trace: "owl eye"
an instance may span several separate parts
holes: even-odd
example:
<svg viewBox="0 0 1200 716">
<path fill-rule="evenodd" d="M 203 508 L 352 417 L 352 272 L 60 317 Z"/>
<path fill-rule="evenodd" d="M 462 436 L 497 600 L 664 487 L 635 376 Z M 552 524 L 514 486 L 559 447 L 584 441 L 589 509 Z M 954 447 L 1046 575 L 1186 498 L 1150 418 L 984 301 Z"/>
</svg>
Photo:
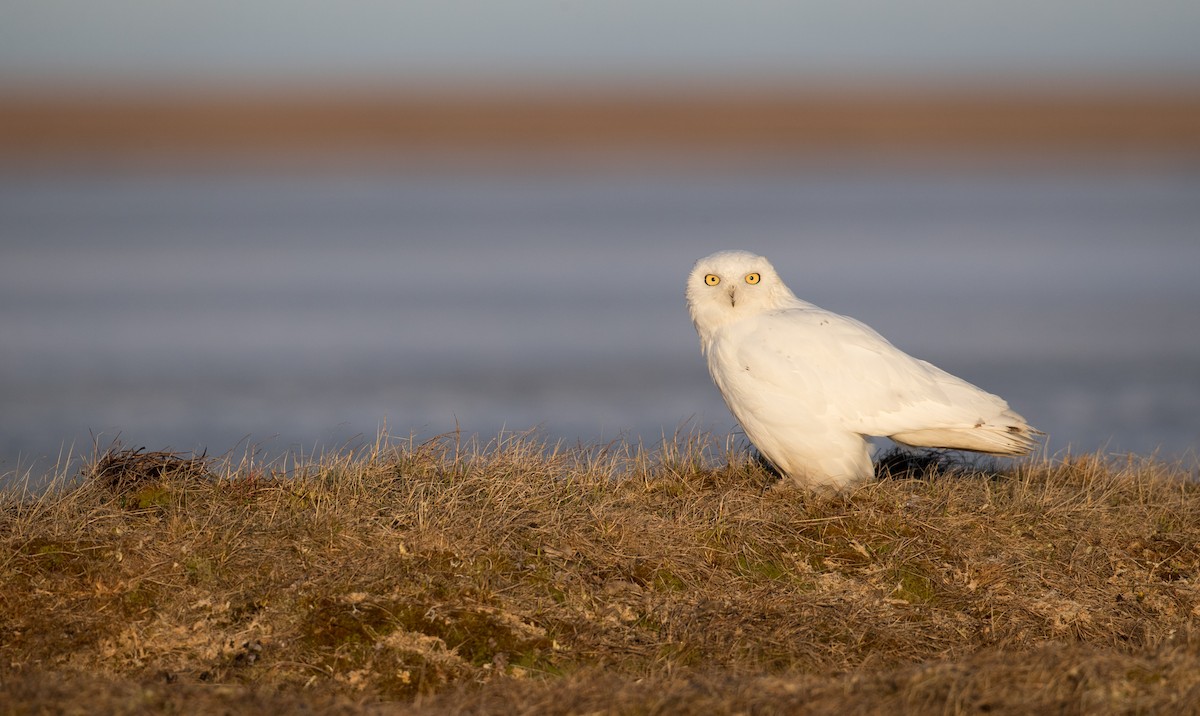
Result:
<svg viewBox="0 0 1200 716">
<path fill-rule="evenodd" d="M 750 273 L 745 276 L 745 282 L 752 285 L 759 283 L 761 277 L 759 273 Z"/>
<path fill-rule="evenodd" d="M 707 274 L 704 280 L 707 285 L 711 286 L 715 286 L 719 284 L 720 280 L 719 276 L 712 274 Z"/>
</svg>

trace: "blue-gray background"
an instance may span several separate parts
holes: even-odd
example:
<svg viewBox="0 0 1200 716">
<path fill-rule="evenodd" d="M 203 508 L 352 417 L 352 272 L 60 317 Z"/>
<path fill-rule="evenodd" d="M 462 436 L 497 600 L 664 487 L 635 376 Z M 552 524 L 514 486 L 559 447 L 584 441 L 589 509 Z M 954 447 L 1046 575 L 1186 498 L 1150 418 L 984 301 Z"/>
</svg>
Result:
<svg viewBox="0 0 1200 716">
<path fill-rule="evenodd" d="M 340 81 L 421 83 L 519 81 L 628 83 L 641 81 L 794 80 L 840 83 L 857 79 L 901 78 L 921 82 L 936 79 L 965 81 L 1073 78 L 1093 83 L 1194 79 L 1200 68 L 1200 4 L 1190 0 L 1007 0 L 737 0 L 403 0 L 209 0 L 202 2 L 127 0 L 8 0 L 0 6 L 0 83 L 64 83 L 85 87 L 109 81 L 161 84 L 238 82 L 279 84 Z"/>
<path fill-rule="evenodd" d="M 799 296 L 868 322 L 902 348 L 998 393 L 1049 435 L 1050 447 L 1185 455 L 1197 445 L 1200 407 L 1200 173 L 979 170 L 856 167 L 748 172 L 571 174 L 552 172 L 337 176 L 84 174 L 10 177 L 0 183 L 0 436 L 7 469 L 21 456 L 55 456 L 63 443 L 90 450 L 92 433 L 140 446 L 225 452 L 245 437 L 271 451 L 331 447 L 360 435 L 370 439 L 385 421 L 393 434 L 427 436 L 456 427 L 481 435 L 540 426 L 546 437 L 596 443 L 622 437 L 654 440 L 685 422 L 724 433 L 734 424 L 708 379 L 681 293 L 693 260 L 718 248 L 743 247 L 768 255 Z"/>
</svg>

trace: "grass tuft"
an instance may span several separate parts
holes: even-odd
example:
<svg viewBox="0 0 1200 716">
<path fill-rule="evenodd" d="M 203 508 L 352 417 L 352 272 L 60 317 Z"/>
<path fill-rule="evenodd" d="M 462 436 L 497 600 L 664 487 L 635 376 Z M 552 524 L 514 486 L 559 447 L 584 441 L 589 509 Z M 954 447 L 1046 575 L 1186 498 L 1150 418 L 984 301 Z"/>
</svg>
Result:
<svg viewBox="0 0 1200 716">
<path fill-rule="evenodd" d="M 180 453 L 162 451 L 144 452 L 144 448 L 130 449 L 114 444 L 83 470 L 87 479 L 119 493 L 142 488 L 145 484 L 169 480 L 183 481 L 206 478 L 209 474 L 209 462 L 205 456 L 186 456 Z"/>
</svg>

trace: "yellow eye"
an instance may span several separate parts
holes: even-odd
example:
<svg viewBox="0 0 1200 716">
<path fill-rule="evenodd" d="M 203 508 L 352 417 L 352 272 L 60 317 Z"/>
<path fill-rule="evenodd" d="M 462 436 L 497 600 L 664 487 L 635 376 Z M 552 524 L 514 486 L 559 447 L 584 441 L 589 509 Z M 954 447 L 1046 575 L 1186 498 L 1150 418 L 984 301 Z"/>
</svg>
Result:
<svg viewBox="0 0 1200 716">
<path fill-rule="evenodd" d="M 707 274 L 704 279 L 706 284 L 710 286 L 715 286 L 719 284 L 720 280 L 719 276 L 712 274 Z"/>
<path fill-rule="evenodd" d="M 751 273 L 746 275 L 745 279 L 746 283 L 753 285 L 759 283 L 761 277 L 759 273 Z"/>
</svg>

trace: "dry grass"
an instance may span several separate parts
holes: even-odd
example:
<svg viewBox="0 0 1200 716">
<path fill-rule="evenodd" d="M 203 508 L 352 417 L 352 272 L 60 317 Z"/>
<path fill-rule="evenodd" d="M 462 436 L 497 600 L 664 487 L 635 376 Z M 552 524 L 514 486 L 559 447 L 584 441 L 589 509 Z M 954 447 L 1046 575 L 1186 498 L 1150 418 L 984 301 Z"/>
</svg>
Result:
<svg viewBox="0 0 1200 716">
<path fill-rule="evenodd" d="M 773 477 L 747 454 L 707 439 L 685 439 L 650 450 L 631 446 L 553 450 L 526 436 L 509 436 L 487 445 L 381 440 L 364 450 L 291 464 L 217 461 L 163 453 L 113 452 L 95 459 L 83 481 L 61 481 L 40 495 L 9 492 L 0 508 L 0 713 L 194 712 L 475 713 L 677 713 L 1200 712 L 1200 487 L 1193 472 L 1148 461 L 1079 457 L 994 471 L 947 467 L 945 460 L 894 464 L 893 476 L 836 498 L 773 487 Z"/>
</svg>

